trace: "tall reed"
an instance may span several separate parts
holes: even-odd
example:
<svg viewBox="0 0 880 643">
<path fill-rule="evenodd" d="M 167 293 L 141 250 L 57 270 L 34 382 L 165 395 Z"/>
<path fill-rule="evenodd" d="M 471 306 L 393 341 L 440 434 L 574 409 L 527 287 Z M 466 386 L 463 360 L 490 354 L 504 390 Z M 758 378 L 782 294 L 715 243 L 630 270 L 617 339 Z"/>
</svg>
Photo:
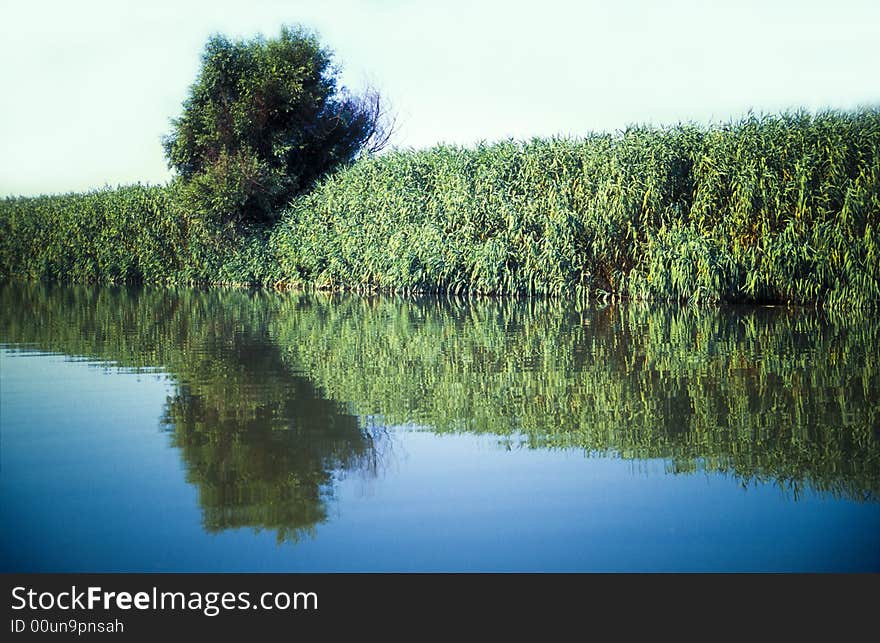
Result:
<svg viewBox="0 0 880 643">
<path fill-rule="evenodd" d="M 153 283 L 268 283 L 273 262 L 268 258 L 268 230 L 257 226 L 243 227 L 219 223 L 190 209 L 176 182 L 166 186 L 131 185 L 92 191 L 88 193 L 5 199 L 0 202 L 0 277 L 102 283 L 144 282 Z"/>
<path fill-rule="evenodd" d="M 481 145 L 474 149 L 444 146 L 425 151 L 400 151 L 364 161 L 331 177 L 292 205 L 273 235 L 273 249 L 286 280 L 323 287 L 497 294 L 598 295 L 617 294 L 639 298 L 726 301 L 820 302 L 857 307 L 880 299 L 880 265 L 876 240 L 880 205 L 880 110 L 866 109 L 854 112 L 797 113 L 747 118 L 726 126 L 633 127 L 615 134 L 594 134 L 582 139 L 551 139 Z"/>
<path fill-rule="evenodd" d="M 750 115 L 734 123 L 712 126 L 634 127 L 615 133 L 479 145 L 474 148 L 439 146 L 425 151 L 398 151 L 363 159 L 325 179 L 309 193 L 294 200 L 272 228 L 221 225 L 192 208 L 174 182 L 165 187 L 134 186 L 79 195 L 0 200 L 0 275 L 82 281 L 214 282 L 294 285 L 333 289 L 574 297 L 621 295 L 637 299 L 822 304 L 834 307 L 872 306 L 880 302 L 880 108 L 853 111 L 795 112 L 774 116 Z"/>
</svg>

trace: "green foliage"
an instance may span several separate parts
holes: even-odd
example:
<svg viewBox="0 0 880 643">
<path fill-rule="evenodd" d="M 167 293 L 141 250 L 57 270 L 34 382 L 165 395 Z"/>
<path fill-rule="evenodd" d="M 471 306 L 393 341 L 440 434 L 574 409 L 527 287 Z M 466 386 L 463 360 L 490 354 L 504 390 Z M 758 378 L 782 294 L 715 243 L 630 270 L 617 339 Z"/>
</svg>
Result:
<svg viewBox="0 0 880 643">
<path fill-rule="evenodd" d="M 81 194 L 30 198 L 8 198 L 0 202 L 0 275 L 37 279 L 68 279 L 78 281 L 118 282 L 143 280 L 159 282 L 169 279 L 186 261 L 188 219 L 175 214 L 173 203 L 167 188 L 136 185 Z"/>
<path fill-rule="evenodd" d="M 294 195 L 310 187 L 315 180 L 335 168 L 354 159 L 377 130 L 379 113 L 376 96 L 354 98 L 338 85 L 330 51 L 320 46 L 316 36 L 300 28 L 284 28 L 278 38 L 233 41 L 218 35 L 210 38 L 203 53 L 201 70 L 183 106 L 183 114 L 173 122 L 173 129 L 164 142 L 169 165 L 177 170 L 189 189 L 189 203 L 215 219 L 258 221 L 273 219 L 278 209 Z"/>
<path fill-rule="evenodd" d="M 750 116 L 737 123 L 705 129 L 687 126 L 665 128 L 635 127 L 614 135 L 592 135 L 580 140 L 552 139 L 482 145 L 474 149 L 443 146 L 420 152 L 399 152 L 364 160 L 332 176 L 291 205 L 273 236 L 273 248 L 286 280 L 320 287 L 489 294 L 607 295 L 680 300 L 821 303 L 838 306 L 875 305 L 880 299 L 880 267 L 876 243 L 880 212 L 880 110 L 866 109 L 854 112 L 799 113 L 762 117 Z"/>
<path fill-rule="evenodd" d="M 27 198 L 7 198 L 0 202 L 0 276 L 30 279 L 65 280 L 77 282 L 224 283 L 250 284 L 272 282 L 275 262 L 268 254 L 268 232 L 260 226 L 216 222 L 187 209 L 186 188 L 177 181 L 166 187 L 136 185 L 95 191 L 89 193 Z"/>
<path fill-rule="evenodd" d="M 106 281 L 126 280 L 276 284 L 365 291 L 420 292 L 554 296 L 579 299 L 617 295 L 638 299 L 714 302 L 765 302 L 852 307 L 876 306 L 880 299 L 880 109 L 757 117 L 718 127 L 631 128 L 616 134 L 594 134 L 584 138 L 503 142 L 471 149 L 445 146 L 423 151 L 401 151 L 365 158 L 325 178 L 312 191 L 296 198 L 271 228 L 235 217 L 250 197 L 242 172 L 224 170 L 244 158 L 221 153 L 211 170 L 164 188 L 129 187 L 81 195 L 0 201 L 0 274 L 39 278 Z"/>
</svg>

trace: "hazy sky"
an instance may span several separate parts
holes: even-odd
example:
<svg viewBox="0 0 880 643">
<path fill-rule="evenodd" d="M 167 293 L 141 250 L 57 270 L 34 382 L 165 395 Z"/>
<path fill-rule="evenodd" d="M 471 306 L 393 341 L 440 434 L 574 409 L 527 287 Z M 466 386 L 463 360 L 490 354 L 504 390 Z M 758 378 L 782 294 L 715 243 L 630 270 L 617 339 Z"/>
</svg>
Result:
<svg viewBox="0 0 880 643">
<path fill-rule="evenodd" d="M 160 143 L 197 73 L 201 49 L 211 32 L 243 37 L 276 35 L 282 23 L 300 23 L 315 29 L 343 66 L 343 82 L 352 89 L 375 84 L 399 114 L 395 146 L 424 147 L 440 142 L 459 143 L 616 129 L 631 123 L 729 120 L 751 109 L 770 112 L 800 106 L 812 108 L 880 105 L 880 2 L 876 0 L 767 0 L 727 2 L 700 0 L 649 1 L 477 0 L 430 2 L 375 0 L 357 2 L 241 0 L 62 1 L 0 0 L 0 141 L 0 195 L 51 193 L 136 182 L 162 183 L 170 177 Z"/>
</svg>

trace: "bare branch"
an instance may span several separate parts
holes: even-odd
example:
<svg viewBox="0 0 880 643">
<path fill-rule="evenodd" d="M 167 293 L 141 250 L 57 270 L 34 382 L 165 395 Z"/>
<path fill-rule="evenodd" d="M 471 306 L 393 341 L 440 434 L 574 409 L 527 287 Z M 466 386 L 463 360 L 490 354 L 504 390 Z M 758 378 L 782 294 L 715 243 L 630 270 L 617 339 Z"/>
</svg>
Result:
<svg viewBox="0 0 880 643">
<path fill-rule="evenodd" d="M 362 106 L 368 121 L 371 125 L 370 131 L 365 139 L 364 150 L 370 154 L 377 153 L 387 146 L 396 130 L 397 117 L 388 107 L 384 107 L 384 103 L 379 92 L 374 88 L 369 88 L 365 91 L 362 101 Z"/>
</svg>

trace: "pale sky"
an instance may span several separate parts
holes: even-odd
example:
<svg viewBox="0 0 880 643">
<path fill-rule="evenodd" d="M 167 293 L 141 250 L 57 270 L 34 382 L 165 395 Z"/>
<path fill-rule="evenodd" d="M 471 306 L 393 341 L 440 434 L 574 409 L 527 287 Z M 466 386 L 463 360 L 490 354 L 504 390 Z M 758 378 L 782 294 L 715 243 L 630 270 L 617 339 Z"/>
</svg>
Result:
<svg viewBox="0 0 880 643">
<path fill-rule="evenodd" d="M 502 139 L 612 131 L 633 123 L 719 122 L 739 117 L 749 110 L 772 112 L 799 107 L 814 109 L 880 104 L 880 0 L 750 0 L 726 3 L 706 0 L 641 1 L 497 0 L 394 1 L 150 0 L 0 0 L 0 141 L 0 195 L 55 193 L 137 182 L 164 183 L 170 176 L 160 143 L 196 75 L 203 45 L 212 32 L 236 37 L 277 36 L 281 25 L 299 23 L 316 30 L 343 68 L 343 83 L 355 91 L 369 84 L 377 86 L 399 115 L 394 146 L 424 148 L 441 142 L 465 144 Z"/>
</svg>

